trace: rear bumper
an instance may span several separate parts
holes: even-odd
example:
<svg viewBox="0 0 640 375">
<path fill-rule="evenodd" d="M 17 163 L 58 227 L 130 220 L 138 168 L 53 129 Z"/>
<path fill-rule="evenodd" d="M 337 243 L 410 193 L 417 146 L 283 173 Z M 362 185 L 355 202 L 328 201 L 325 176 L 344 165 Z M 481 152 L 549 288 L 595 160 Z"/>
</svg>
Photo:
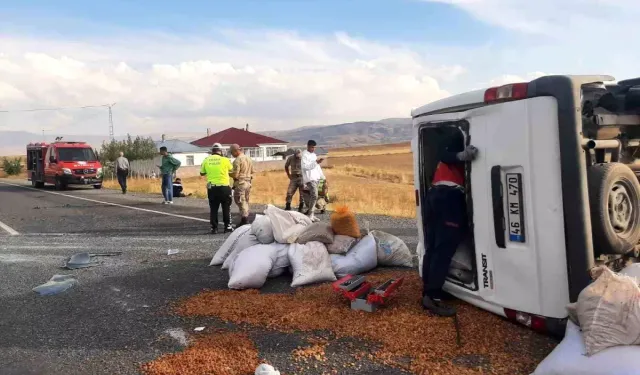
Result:
<svg viewBox="0 0 640 375">
<path fill-rule="evenodd" d="M 103 179 L 95 176 L 82 176 L 66 175 L 62 175 L 61 178 L 62 182 L 67 185 L 99 185 L 103 183 Z"/>
</svg>

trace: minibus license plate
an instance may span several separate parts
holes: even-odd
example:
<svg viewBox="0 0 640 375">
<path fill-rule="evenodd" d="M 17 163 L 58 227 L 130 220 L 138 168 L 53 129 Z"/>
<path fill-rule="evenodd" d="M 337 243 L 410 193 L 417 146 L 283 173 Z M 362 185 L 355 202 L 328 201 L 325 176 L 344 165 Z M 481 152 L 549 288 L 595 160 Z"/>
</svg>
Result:
<svg viewBox="0 0 640 375">
<path fill-rule="evenodd" d="M 506 173 L 507 193 L 508 226 L 509 234 L 509 240 L 512 242 L 525 242 L 524 225 L 524 216 L 522 200 L 523 200 L 522 187 L 522 175 L 519 173 Z"/>
</svg>

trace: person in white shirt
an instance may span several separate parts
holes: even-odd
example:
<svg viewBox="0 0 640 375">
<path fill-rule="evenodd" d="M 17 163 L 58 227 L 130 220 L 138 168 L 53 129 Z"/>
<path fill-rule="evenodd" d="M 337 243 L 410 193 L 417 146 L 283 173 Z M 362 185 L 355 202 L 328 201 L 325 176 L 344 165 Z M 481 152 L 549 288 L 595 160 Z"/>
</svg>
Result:
<svg viewBox="0 0 640 375">
<path fill-rule="evenodd" d="M 313 140 L 309 140 L 307 144 L 307 150 L 302 153 L 301 167 L 302 169 L 302 177 L 305 190 L 309 190 L 309 202 L 305 202 L 309 210 L 307 214 L 311 219 L 313 221 L 319 221 L 315 216 L 315 208 L 318 197 L 318 185 L 319 181 L 325 179 L 325 177 L 320 166 L 324 159 L 316 157 L 315 150 L 317 143 Z"/>
</svg>

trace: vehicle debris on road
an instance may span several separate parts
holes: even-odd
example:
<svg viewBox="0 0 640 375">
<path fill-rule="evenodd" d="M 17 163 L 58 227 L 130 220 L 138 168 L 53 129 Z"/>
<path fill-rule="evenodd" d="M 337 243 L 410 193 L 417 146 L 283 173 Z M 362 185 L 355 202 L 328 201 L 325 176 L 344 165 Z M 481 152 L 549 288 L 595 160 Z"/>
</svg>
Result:
<svg viewBox="0 0 640 375">
<path fill-rule="evenodd" d="M 74 275 L 63 275 L 55 274 L 50 280 L 43 284 L 33 288 L 32 290 L 37 293 L 41 295 L 53 295 L 61 293 L 65 291 L 78 283 L 78 282 Z"/>
<path fill-rule="evenodd" d="M 117 256 L 122 254 L 122 252 L 100 253 L 88 253 L 78 253 L 71 256 L 63 268 L 66 268 L 71 270 L 76 269 L 92 267 L 99 264 L 96 262 L 92 262 L 92 257 L 105 256 Z"/>
</svg>

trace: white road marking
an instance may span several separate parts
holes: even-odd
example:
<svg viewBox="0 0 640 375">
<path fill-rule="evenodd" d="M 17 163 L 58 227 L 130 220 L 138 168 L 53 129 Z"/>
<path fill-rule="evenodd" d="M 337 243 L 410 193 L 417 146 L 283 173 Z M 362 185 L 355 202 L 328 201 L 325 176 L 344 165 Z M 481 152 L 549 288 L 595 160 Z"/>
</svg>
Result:
<svg viewBox="0 0 640 375">
<path fill-rule="evenodd" d="M 48 194 L 57 195 L 69 198 L 101 204 L 107 205 L 139 211 L 163 215 L 197 221 L 209 223 L 209 219 L 205 219 L 182 215 L 159 211 L 124 205 L 120 204 L 102 201 L 86 198 L 65 194 L 57 192 L 38 189 L 22 185 L 14 184 L 0 181 L 1 184 L 22 188 Z M 0 227 L 8 231 L 11 230 L 17 235 L 19 233 L 8 227 L 4 228 L 2 223 L 0 221 Z"/>
<path fill-rule="evenodd" d="M 19 232 L 16 231 L 7 225 L 0 221 L 0 228 L 1 228 L 9 234 L 15 236 L 15 235 L 19 235 Z"/>
</svg>

